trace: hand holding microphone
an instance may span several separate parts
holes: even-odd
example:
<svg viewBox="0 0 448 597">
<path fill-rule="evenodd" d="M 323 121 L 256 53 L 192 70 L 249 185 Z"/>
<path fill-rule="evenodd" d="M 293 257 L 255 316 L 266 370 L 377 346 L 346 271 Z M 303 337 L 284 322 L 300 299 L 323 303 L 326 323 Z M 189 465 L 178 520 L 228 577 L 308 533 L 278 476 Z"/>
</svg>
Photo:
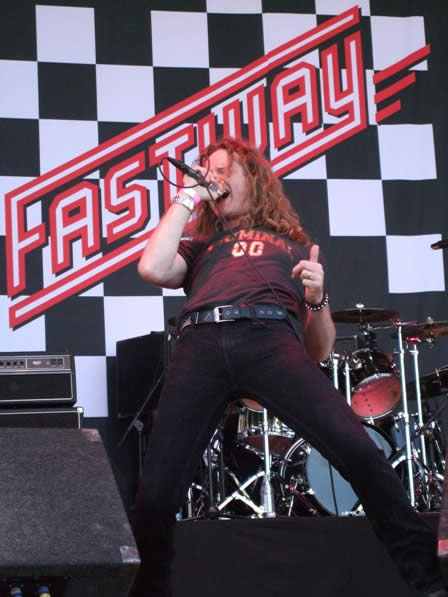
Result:
<svg viewBox="0 0 448 597">
<path fill-rule="evenodd" d="M 183 162 L 171 157 L 167 157 L 168 161 L 172 164 L 184 174 L 184 183 L 187 189 L 189 188 L 195 191 L 199 198 L 199 200 L 208 200 L 212 199 L 217 200 L 224 198 L 229 195 L 228 190 L 223 187 L 223 181 L 215 179 L 205 168 L 198 166 L 194 169 Z"/>
</svg>

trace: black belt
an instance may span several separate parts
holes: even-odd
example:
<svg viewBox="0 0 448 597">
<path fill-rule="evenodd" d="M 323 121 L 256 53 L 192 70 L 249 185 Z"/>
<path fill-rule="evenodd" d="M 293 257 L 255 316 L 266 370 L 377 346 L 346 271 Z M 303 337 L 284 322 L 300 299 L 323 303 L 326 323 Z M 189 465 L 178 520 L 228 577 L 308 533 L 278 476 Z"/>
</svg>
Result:
<svg viewBox="0 0 448 597">
<path fill-rule="evenodd" d="M 256 304 L 258 305 L 225 305 L 217 306 L 211 309 L 195 311 L 187 314 L 181 319 L 178 330 L 179 334 L 186 326 L 207 323 L 218 323 L 234 321 L 244 319 L 266 319 L 283 320 L 288 317 L 284 309 L 270 305 Z"/>
</svg>

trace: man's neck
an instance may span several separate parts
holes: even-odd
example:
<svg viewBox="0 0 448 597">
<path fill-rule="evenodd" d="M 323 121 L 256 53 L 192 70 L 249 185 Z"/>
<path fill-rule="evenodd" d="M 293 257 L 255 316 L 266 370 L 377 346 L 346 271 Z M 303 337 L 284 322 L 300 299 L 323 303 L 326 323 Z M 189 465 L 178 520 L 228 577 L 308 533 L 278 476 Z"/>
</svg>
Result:
<svg viewBox="0 0 448 597">
<path fill-rule="evenodd" d="M 241 215 L 232 216 L 227 218 L 227 222 L 230 227 L 232 228 L 241 227 L 249 224 L 249 214 L 239 214 Z"/>
</svg>

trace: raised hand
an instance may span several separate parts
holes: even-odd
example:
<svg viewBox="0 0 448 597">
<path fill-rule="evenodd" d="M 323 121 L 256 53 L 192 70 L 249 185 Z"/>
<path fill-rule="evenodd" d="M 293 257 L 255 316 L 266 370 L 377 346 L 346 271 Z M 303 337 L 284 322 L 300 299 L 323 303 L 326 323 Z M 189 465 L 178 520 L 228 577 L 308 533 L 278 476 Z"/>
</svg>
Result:
<svg viewBox="0 0 448 597">
<path fill-rule="evenodd" d="M 299 278 L 305 288 L 305 297 L 308 302 L 312 304 L 318 304 L 323 300 L 324 278 L 324 273 L 322 265 L 318 262 L 319 252 L 319 245 L 315 244 L 311 246 L 309 260 L 301 260 L 292 268 L 292 278 Z"/>
</svg>

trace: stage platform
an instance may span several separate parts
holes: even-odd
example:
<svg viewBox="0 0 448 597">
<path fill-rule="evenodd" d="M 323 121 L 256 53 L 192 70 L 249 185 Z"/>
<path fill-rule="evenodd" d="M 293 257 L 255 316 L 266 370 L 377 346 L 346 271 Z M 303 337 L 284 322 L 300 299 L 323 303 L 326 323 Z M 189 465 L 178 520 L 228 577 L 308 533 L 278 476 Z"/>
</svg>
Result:
<svg viewBox="0 0 448 597">
<path fill-rule="evenodd" d="M 175 533 L 176 554 L 173 571 L 173 597 L 277 597 L 294 596 L 301 597 L 413 597 L 387 555 L 383 546 L 375 536 L 368 521 L 363 517 L 327 517 L 315 518 L 299 517 L 291 518 L 283 517 L 272 519 L 248 519 L 181 521 L 177 523 Z M 437 533 L 438 514 L 424 514 L 425 518 Z"/>
</svg>

